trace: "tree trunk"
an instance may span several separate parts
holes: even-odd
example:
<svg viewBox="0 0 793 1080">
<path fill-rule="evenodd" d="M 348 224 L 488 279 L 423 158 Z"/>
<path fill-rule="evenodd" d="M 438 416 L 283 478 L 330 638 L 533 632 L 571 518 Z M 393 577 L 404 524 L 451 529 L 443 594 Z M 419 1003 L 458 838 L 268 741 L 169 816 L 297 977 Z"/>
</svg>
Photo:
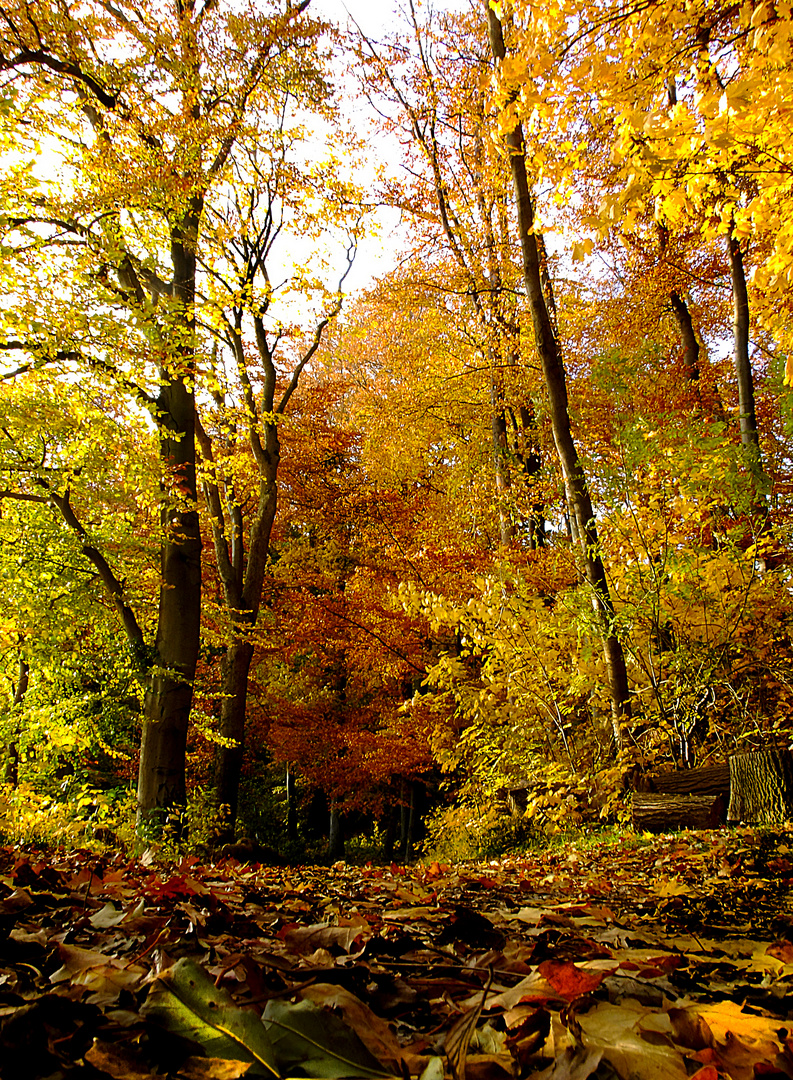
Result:
<svg viewBox="0 0 793 1080">
<path fill-rule="evenodd" d="M 415 783 L 411 781 L 402 779 L 402 800 L 400 810 L 400 854 L 404 862 L 409 862 L 411 857 L 413 840 L 415 805 Z"/>
<path fill-rule="evenodd" d="M 514 539 L 514 527 L 511 520 L 510 508 L 507 496 L 511 486 L 511 478 L 508 457 L 507 427 L 503 401 L 497 381 L 494 377 L 491 382 L 491 394 L 492 416 L 491 421 L 495 476 L 499 518 L 500 542 L 503 547 L 509 546 Z"/>
<path fill-rule="evenodd" d="M 765 824 L 777 824 L 793 818 L 793 754 L 787 750 L 766 750 L 747 754 L 735 755 L 730 758 L 730 790 L 731 794 L 727 817 L 728 823 Z"/>
<path fill-rule="evenodd" d="M 760 512 L 765 512 L 764 477 L 756 413 L 753 376 L 749 352 L 749 332 L 750 324 L 748 294 L 743 259 L 739 242 L 731 229 L 727 239 L 732 281 L 733 301 L 734 359 L 738 388 L 739 419 L 741 441 L 747 460 L 747 466 L 753 481 L 755 509 Z"/>
<path fill-rule="evenodd" d="M 665 832 L 681 828 L 702 829 L 718 828 L 723 822 L 726 801 L 722 795 L 711 796 L 673 795 L 646 793 L 635 793 L 633 797 L 633 824 L 635 831 Z"/>
<path fill-rule="evenodd" d="M 296 844 L 298 840 L 296 791 L 294 771 L 287 763 L 286 772 L 287 834 L 287 838 L 290 844 Z"/>
<path fill-rule="evenodd" d="M 156 645 L 156 663 L 146 695 L 138 783 L 138 824 L 143 827 L 148 822 L 154 824 L 172 808 L 183 808 L 186 800 L 185 769 L 186 742 L 199 646 L 201 582 L 201 544 L 197 511 L 170 511 L 166 508 L 163 512 L 166 537 L 161 550 L 162 577 Z"/>
<path fill-rule="evenodd" d="M 390 863 L 394 860 L 394 851 L 396 843 L 398 830 L 398 826 L 401 816 L 399 809 L 394 803 L 390 803 L 386 818 L 386 827 L 383 846 L 383 855 L 385 862 Z"/>
<path fill-rule="evenodd" d="M 161 369 L 162 384 L 158 398 L 163 489 L 160 593 L 154 662 L 146 694 L 138 782 L 138 827 L 158 826 L 172 810 L 181 815 L 186 801 L 185 764 L 187 734 L 200 641 L 201 587 L 201 538 L 197 505 L 194 374 L 195 247 L 202 210 L 201 196 L 195 195 L 183 221 L 173 227 L 171 249 L 174 273 L 172 289 L 174 326 L 171 347 Z"/>
<path fill-rule="evenodd" d="M 326 325 L 341 311 L 341 289 L 354 257 L 352 247 L 347 252 L 347 267 L 338 284 L 339 298 L 331 312 L 317 322 L 311 342 L 295 367 L 277 406 L 275 402 L 278 374 L 262 311 L 254 316 L 255 341 L 263 372 L 258 400 L 252 385 L 242 332 L 243 308 L 237 308 L 227 341 L 235 358 L 248 416 L 248 442 L 259 475 L 258 500 L 250 525 L 247 558 L 243 548 L 243 518 L 233 481 L 223 477 L 213 453 L 212 442 L 200 423 L 197 429 L 203 455 L 210 468 L 204 489 L 209 510 L 218 570 L 231 626 L 231 638 L 221 669 L 221 702 L 220 733 L 223 740 L 216 753 L 216 799 L 227 815 L 219 824 L 222 839 L 234 838 L 241 766 L 243 757 L 249 671 L 254 650 L 251 634 L 256 626 L 269 554 L 270 537 L 277 507 L 280 446 L 276 416 L 283 415 L 304 369 L 320 345 Z M 264 265 L 268 244 L 262 232 L 252 244 L 249 257 L 260 267 Z M 231 518 L 230 540 L 224 522 L 224 501 Z"/>
<path fill-rule="evenodd" d="M 674 291 L 670 295 L 671 307 L 679 328 L 683 350 L 683 377 L 688 381 L 698 381 L 700 377 L 699 364 L 700 345 L 697 340 L 688 306 L 678 292 Z"/>
<path fill-rule="evenodd" d="M 578 536 L 587 579 L 592 591 L 592 604 L 600 620 L 604 657 L 609 679 L 613 736 L 616 748 L 622 745 L 622 720 L 630 716 L 630 697 L 623 649 L 613 630 L 614 611 L 605 571 L 599 552 L 599 541 L 594 513 L 585 476 L 571 431 L 565 371 L 558 342 L 549 312 L 542 280 L 541 263 L 534 227 L 534 211 L 526 169 L 525 150 L 522 127 L 519 123 L 506 137 L 515 193 L 526 290 L 531 310 L 536 346 L 540 357 L 549 404 L 553 436 L 560 462 L 571 519 L 571 526 Z M 507 57 L 500 21 L 489 2 L 484 0 L 493 55 L 499 64 Z"/>
<path fill-rule="evenodd" d="M 730 764 L 726 764 L 697 769 L 684 769 L 645 778 L 651 786 L 650 790 L 658 793 L 673 794 L 692 794 L 701 796 L 722 795 L 729 799 L 730 787 Z"/>
<path fill-rule="evenodd" d="M 12 741 L 9 745 L 3 772 L 3 781 L 14 788 L 18 787 L 19 755 L 19 743 L 18 743 L 21 720 L 17 715 L 15 720 Z M 18 675 L 13 697 L 12 711 L 18 713 L 28 689 L 30 672 L 29 665 L 23 654 L 19 654 Z"/>
<path fill-rule="evenodd" d="M 237 814 L 241 768 L 244 755 L 245 723 L 247 704 L 248 677 L 254 649 L 249 637 L 236 637 L 228 646 L 221 662 L 221 699 L 219 732 L 223 741 L 218 747 L 216 758 L 215 793 L 221 813 L 219 830 L 221 837 L 233 836 Z"/>
<path fill-rule="evenodd" d="M 341 818 L 335 797 L 331 802 L 330 809 L 329 824 L 328 847 L 328 856 L 332 858 L 341 858 L 344 854 L 344 841 L 341 822 Z"/>
<path fill-rule="evenodd" d="M 270 537 L 277 504 L 277 473 L 280 456 L 280 449 L 274 424 L 268 424 L 264 446 L 258 446 L 257 463 L 260 471 L 259 502 L 251 527 L 248 553 L 244 569 L 242 555 L 236 560 L 230 558 L 222 530 L 216 527 L 216 519 L 213 514 L 213 533 L 227 608 L 232 620 L 232 637 L 221 664 L 220 694 L 221 698 L 219 732 L 223 740 L 216 750 L 215 796 L 219 806 L 224 808 L 223 819 L 219 822 L 221 837 L 232 840 L 235 831 L 241 770 L 243 760 L 249 672 L 254 653 L 251 637 L 260 609 L 263 584 L 269 552 Z"/>
</svg>

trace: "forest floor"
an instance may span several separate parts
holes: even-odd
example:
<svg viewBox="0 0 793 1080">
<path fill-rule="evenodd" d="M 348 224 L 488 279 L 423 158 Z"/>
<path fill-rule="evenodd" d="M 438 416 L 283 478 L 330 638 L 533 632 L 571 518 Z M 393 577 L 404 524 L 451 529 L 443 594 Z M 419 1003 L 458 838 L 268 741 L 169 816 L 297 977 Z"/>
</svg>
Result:
<svg viewBox="0 0 793 1080">
<path fill-rule="evenodd" d="M 613 844 L 571 845 L 479 864 L 268 868 L 187 860 L 169 864 L 124 855 L 0 848 L 0 1075 L 6 1080 L 145 1080 L 234 1080 L 239 1076 L 378 1077 L 471 1080 L 688 1080 L 793 1077 L 793 832 L 742 829 L 638 838 L 629 833 Z"/>
</svg>

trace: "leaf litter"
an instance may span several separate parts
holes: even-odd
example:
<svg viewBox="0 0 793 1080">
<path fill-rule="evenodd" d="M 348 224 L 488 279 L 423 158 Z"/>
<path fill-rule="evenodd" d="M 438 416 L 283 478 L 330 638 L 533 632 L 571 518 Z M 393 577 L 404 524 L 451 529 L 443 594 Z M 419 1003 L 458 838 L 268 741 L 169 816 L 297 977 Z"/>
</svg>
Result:
<svg viewBox="0 0 793 1080">
<path fill-rule="evenodd" d="M 575 845 L 477 864 L 400 866 L 264 867 L 236 863 L 201 864 L 194 858 L 162 865 L 124 855 L 0 848 L 0 1075 L 6 1080 L 149 1080 L 235 1080 L 239 1077 L 436 1080 L 740 1080 L 793 1077 L 793 829 L 771 833 L 746 829 L 685 833 L 585 847 Z"/>
</svg>

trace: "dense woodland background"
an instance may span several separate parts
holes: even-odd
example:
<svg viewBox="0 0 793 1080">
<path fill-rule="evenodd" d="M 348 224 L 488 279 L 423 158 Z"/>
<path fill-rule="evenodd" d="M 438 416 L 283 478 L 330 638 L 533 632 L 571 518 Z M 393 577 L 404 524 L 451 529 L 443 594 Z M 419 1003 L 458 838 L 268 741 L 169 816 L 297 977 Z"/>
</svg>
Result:
<svg viewBox="0 0 793 1080">
<path fill-rule="evenodd" d="M 0 11 L 1 118 L 0 643 L 2 773 L 0 828 L 8 838 L 130 840 L 136 828 L 212 847 L 242 832 L 284 852 L 341 850 L 341 827 L 394 854 L 421 840 L 448 858 L 501 848 L 535 833 L 623 822 L 643 775 L 725 761 L 732 753 L 788 746 L 791 736 L 791 397 L 787 386 L 793 268 L 792 22 L 788 3 L 639 2 L 469 3 L 446 13 L 408 2 L 385 41 L 318 20 L 309 3 L 13 1 Z M 347 296 L 344 277 L 377 228 L 401 215 L 394 272 Z M 505 814 L 503 792 L 529 786 L 518 817 Z"/>
</svg>

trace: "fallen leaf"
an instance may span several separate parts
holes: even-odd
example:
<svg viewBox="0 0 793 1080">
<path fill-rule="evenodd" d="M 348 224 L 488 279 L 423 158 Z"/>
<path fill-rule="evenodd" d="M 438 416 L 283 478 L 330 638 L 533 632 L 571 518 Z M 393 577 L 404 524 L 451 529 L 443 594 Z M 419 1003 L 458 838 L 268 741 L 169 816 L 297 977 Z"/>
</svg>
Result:
<svg viewBox="0 0 793 1080">
<path fill-rule="evenodd" d="M 192 960 L 185 957 L 158 975 L 141 1010 L 142 1014 L 171 1033 L 199 1045 L 207 1056 L 259 1064 L 273 1077 L 279 1076 L 271 1044 L 265 1029 L 256 1014 L 238 1008 L 229 994 L 216 987 L 207 972 Z"/>
<path fill-rule="evenodd" d="M 569 1001 L 582 995 L 593 991 L 599 986 L 605 975 L 605 971 L 585 971 L 576 966 L 573 962 L 565 961 L 548 960 L 541 963 L 538 968 L 539 973 L 558 993 L 562 997 Z"/>
<path fill-rule="evenodd" d="M 350 1077 L 379 1079 L 393 1076 L 369 1052 L 353 1030 L 327 1009 L 321 1009 L 306 999 L 293 1005 L 272 999 L 267 1005 L 262 1020 L 278 1064 L 285 1075 L 293 1077 L 295 1068 L 309 1077 L 325 1080 Z"/>
</svg>

